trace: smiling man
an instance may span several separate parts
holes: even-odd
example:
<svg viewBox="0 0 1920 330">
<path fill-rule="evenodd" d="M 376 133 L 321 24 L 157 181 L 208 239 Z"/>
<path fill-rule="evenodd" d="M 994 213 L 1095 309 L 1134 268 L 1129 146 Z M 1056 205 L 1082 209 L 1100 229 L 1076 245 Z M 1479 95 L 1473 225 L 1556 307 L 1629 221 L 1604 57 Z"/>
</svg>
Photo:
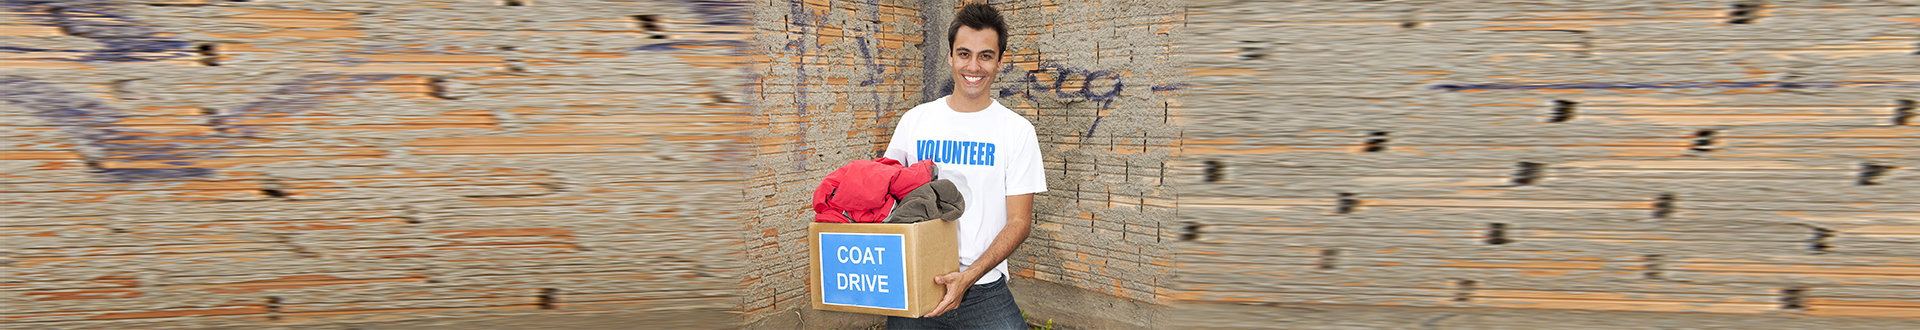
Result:
<svg viewBox="0 0 1920 330">
<path fill-rule="evenodd" d="M 958 221 L 958 249 L 962 270 L 936 277 L 935 282 L 945 286 L 945 297 L 933 311 L 921 318 L 889 317 L 888 329 L 960 328 L 965 329 L 1023 329 L 1026 325 L 1007 285 L 1010 276 L 1005 261 L 1028 236 L 1031 229 L 1033 194 L 1047 191 L 1035 130 L 1028 120 L 990 98 L 991 85 L 1004 62 L 1007 28 L 999 12 L 989 5 L 975 3 L 961 8 L 949 30 L 949 58 L 954 86 L 951 95 L 914 107 L 901 117 L 884 156 L 910 164 L 924 159 L 937 162 L 938 178 L 953 181 L 967 203 Z"/>
</svg>

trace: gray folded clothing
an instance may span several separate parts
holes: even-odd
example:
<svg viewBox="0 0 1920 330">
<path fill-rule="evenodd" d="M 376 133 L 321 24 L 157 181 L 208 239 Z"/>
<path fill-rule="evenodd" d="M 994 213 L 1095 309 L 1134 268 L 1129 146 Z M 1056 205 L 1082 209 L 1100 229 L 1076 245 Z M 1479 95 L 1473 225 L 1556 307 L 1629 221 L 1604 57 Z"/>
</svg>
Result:
<svg viewBox="0 0 1920 330">
<path fill-rule="evenodd" d="M 900 198 L 888 217 L 883 221 L 887 223 L 914 223 L 936 219 L 955 220 L 964 213 L 965 206 L 964 199 L 954 183 L 945 179 L 930 182 L 915 189 Z"/>
</svg>

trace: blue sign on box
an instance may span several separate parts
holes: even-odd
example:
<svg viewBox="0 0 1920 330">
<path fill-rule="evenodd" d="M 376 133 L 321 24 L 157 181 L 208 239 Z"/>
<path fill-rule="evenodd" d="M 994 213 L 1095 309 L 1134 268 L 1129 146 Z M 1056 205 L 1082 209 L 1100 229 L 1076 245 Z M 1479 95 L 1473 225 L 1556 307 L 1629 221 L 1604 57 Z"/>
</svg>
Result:
<svg viewBox="0 0 1920 330">
<path fill-rule="evenodd" d="M 822 298 L 825 304 L 904 310 L 908 307 L 904 242 L 904 235 L 895 234 L 839 233 L 820 233 L 818 238 L 821 267 Z"/>
</svg>

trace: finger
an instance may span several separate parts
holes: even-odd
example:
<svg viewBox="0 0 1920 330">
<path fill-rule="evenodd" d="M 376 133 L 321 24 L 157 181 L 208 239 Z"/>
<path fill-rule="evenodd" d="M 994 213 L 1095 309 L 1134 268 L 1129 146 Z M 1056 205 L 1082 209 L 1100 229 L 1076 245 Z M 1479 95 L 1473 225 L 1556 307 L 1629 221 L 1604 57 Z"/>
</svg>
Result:
<svg viewBox="0 0 1920 330">
<path fill-rule="evenodd" d="M 951 308 L 944 306 L 938 306 L 935 310 L 924 316 L 925 317 L 935 317 L 939 316 L 945 312 L 950 310 Z"/>
<path fill-rule="evenodd" d="M 927 314 L 926 317 L 933 317 L 938 316 L 951 309 L 952 309 L 953 305 L 957 299 L 953 294 L 947 294 L 940 303 L 933 308 L 931 313 Z"/>
<path fill-rule="evenodd" d="M 937 305 L 932 311 L 922 317 L 936 317 L 945 312 L 946 304 L 947 304 L 944 300 L 941 304 Z"/>
</svg>

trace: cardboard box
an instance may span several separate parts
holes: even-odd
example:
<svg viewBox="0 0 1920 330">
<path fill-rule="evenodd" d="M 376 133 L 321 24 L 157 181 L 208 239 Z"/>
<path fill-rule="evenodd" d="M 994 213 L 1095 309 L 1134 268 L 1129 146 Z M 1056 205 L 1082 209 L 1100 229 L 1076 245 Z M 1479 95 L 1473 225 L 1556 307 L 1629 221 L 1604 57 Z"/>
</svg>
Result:
<svg viewBox="0 0 1920 330">
<path fill-rule="evenodd" d="M 934 277 L 959 270 L 957 246 L 957 226 L 955 221 L 935 220 L 909 224 L 861 223 L 813 223 L 809 226 L 811 303 L 814 309 L 917 318 L 930 312 L 946 293 L 944 287 L 935 283 Z"/>
</svg>

